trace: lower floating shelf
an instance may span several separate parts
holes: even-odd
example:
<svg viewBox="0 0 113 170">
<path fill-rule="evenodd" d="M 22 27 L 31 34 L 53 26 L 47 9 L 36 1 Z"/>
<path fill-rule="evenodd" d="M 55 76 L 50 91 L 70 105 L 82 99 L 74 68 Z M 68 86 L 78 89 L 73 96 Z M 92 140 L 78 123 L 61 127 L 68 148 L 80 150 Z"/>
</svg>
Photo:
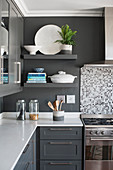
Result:
<svg viewBox="0 0 113 170">
<path fill-rule="evenodd" d="M 27 87 L 31 88 L 29 87 L 43 88 L 73 88 L 78 87 L 77 83 L 24 83 L 24 87 L 29 88 Z"/>
</svg>

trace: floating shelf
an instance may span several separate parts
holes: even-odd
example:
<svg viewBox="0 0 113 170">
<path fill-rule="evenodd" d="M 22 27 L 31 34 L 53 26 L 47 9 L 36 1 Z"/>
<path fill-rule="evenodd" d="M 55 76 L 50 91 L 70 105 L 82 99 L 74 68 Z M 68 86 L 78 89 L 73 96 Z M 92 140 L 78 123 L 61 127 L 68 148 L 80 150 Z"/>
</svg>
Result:
<svg viewBox="0 0 113 170">
<path fill-rule="evenodd" d="M 41 54 L 33 55 L 26 54 L 22 56 L 24 57 L 22 58 L 29 60 L 27 59 L 32 60 L 36 59 L 37 61 L 37 59 L 46 60 L 44 59 L 51 60 L 76 60 L 77 59 L 77 55 L 75 54 L 65 54 L 51 55 L 45 55 Z"/>
<path fill-rule="evenodd" d="M 78 86 L 78 84 L 76 83 L 24 83 L 24 87 L 27 87 L 25 88 L 29 87 L 33 87 L 34 89 L 34 87 L 39 88 L 37 87 L 42 88 L 74 88 Z"/>
</svg>

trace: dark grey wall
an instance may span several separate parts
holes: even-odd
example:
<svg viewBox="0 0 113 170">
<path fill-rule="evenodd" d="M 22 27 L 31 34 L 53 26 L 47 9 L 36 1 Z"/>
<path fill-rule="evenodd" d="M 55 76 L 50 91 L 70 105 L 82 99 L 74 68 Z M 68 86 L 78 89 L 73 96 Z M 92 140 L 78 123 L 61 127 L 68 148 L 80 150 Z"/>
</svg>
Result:
<svg viewBox="0 0 113 170">
<path fill-rule="evenodd" d="M 42 88 L 25 88 L 24 87 L 23 92 L 12 95 L 5 97 L 4 98 L 4 111 L 15 111 L 15 104 L 17 100 L 21 98 L 26 100 L 27 103 L 30 99 L 34 98 L 38 98 L 40 105 L 40 111 L 50 111 L 50 110 L 47 105 L 47 103 L 49 100 L 53 102 L 54 101 L 57 94 L 75 94 L 76 96 L 76 104 L 64 104 L 64 107 L 63 105 L 65 111 L 79 111 L 79 94 L 80 88 L 79 90 L 80 84 L 79 85 L 80 77 L 79 79 L 80 73 L 79 75 L 80 71 L 79 67 L 83 65 L 85 63 L 89 63 L 100 60 L 103 60 L 105 55 L 104 54 L 104 18 L 94 17 L 61 17 L 46 17 L 38 18 L 34 17 L 36 18 L 25 18 L 24 33 L 24 44 L 28 45 L 33 44 L 34 44 L 34 37 L 38 29 L 45 25 L 50 24 L 54 24 L 60 26 L 67 24 L 69 25 L 71 29 L 76 30 L 78 31 L 76 39 L 76 42 L 77 46 L 73 48 L 73 53 L 78 55 L 78 59 L 75 61 L 67 61 L 59 60 L 61 61 L 35 60 L 29 60 L 24 61 L 24 75 L 23 80 L 25 83 L 27 73 L 33 69 L 35 67 L 44 67 L 48 75 L 51 75 L 55 73 L 59 70 L 64 70 L 69 73 L 78 76 L 78 78 L 75 82 L 77 86 L 76 88 L 59 88 L 61 89 L 54 88 L 50 88 L 46 89 Z M 27 109 L 28 109 L 28 105 L 27 104 Z"/>
<path fill-rule="evenodd" d="M 3 98 L 1 96 L 0 101 L 0 113 L 4 112 L 3 111 Z"/>
</svg>

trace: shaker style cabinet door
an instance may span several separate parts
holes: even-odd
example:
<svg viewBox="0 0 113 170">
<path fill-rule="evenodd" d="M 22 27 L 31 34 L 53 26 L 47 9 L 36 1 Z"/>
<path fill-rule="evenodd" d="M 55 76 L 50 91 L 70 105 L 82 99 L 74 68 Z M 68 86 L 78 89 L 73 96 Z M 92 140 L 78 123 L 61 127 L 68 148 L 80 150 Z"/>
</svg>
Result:
<svg viewBox="0 0 113 170">
<path fill-rule="evenodd" d="M 26 146 L 21 156 L 14 169 L 15 170 L 36 170 L 36 133 L 34 133 L 28 144 Z"/>
<path fill-rule="evenodd" d="M 10 84 L 16 84 L 16 77 L 17 79 L 16 75 L 17 75 L 16 65 L 17 49 L 17 36 L 18 38 L 17 34 L 17 30 L 18 24 L 17 26 L 18 21 L 18 17 L 17 12 L 16 12 L 14 7 L 11 5 L 10 12 L 10 48 L 9 50 L 10 54 L 9 67 L 10 75 L 9 80 Z"/>
<path fill-rule="evenodd" d="M 12 4 L 11 3 L 10 10 L 10 55 L 9 66 L 10 76 L 9 80 L 10 84 L 14 84 L 15 85 L 15 89 L 19 90 L 19 88 L 21 85 L 21 69 L 22 71 L 21 62 L 21 48 L 23 44 L 23 19 L 22 17 L 16 9 L 14 5 Z"/>
<path fill-rule="evenodd" d="M 23 45 L 23 19 L 22 17 L 11 0 L 1 0 L 0 3 L 0 19 L 1 23 L 0 30 L 0 97 L 15 93 L 16 93 L 22 90 L 21 85 L 21 61 L 20 57 L 21 53 L 21 48 Z"/>
<path fill-rule="evenodd" d="M 9 90 L 8 91 L 9 87 L 9 32 L 10 28 L 9 28 L 10 12 L 10 5 L 9 1 L 5 0 L 1 0 L 0 3 L 0 23 L 1 21 L 0 30 L 0 97 L 4 96 L 4 95 L 8 94 Z"/>
<path fill-rule="evenodd" d="M 8 75 L 9 77 L 8 71 L 9 73 L 9 17 L 10 13 L 9 9 L 10 5 L 7 0 L 1 0 L 0 3 L 0 19 L 1 23 L 0 28 L 0 85 L 5 84 L 6 86 L 9 82 L 9 78 Z"/>
<path fill-rule="evenodd" d="M 17 69 L 16 76 L 16 82 L 17 86 L 21 87 L 19 86 L 21 86 L 21 81 L 22 67 L 21 51 L 21 49 L 22 45 L 23 47 L 23 20 L 22 16 L 18 13 L 17 24 L 17 28 L 18 26 L 17 31 L 17 49 L 16 64 L 16 71 Z"/>
</svg>

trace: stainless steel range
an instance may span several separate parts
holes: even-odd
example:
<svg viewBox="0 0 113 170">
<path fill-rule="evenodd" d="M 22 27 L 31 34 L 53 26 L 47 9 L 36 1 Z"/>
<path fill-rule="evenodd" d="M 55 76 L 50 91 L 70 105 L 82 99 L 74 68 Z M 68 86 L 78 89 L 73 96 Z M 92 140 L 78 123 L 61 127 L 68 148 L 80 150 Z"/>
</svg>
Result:
<svg viewBox="0 0 113 170">
<path fill-rule="evenodd" d="M 82 120 L 85 128 L 85 170 L 113 170 L 113 115 L 101 115 L 103 114 L 95 115 L 90 115 L 85 114 L 81 115 L 81 117 Z"/>
</svg>

